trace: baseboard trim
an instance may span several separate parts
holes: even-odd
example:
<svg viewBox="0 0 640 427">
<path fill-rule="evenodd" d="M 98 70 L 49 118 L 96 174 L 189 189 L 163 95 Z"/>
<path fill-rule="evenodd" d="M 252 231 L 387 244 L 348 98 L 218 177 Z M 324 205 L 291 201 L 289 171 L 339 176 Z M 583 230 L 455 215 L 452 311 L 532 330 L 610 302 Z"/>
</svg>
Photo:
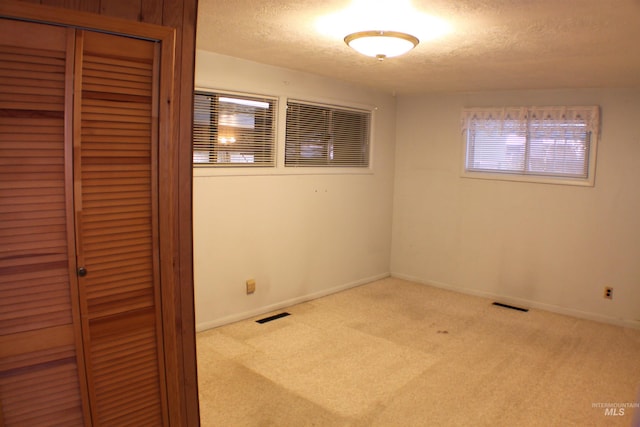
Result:
<svg viewBox="0 0 640 427">
<path fill-rule="evenodd" d="M 196 331 L 200 332 L 228 324 L 247 319 L 297 304 L 309 301 L 326 296 L 385 278 L 390 277 L 390 272 L 377 275 L 327 289 L 314 293 L 293 298 L 251 310 L 227 316 L 209 321 L 196 324 Z"/>
<path fill-rule="evenodd" d="M 508 304 L 523 306 L 578 318 L 584 319 L 636 329 L 640 329 L 640 322 L 636 321 L 613 318 L 595 313 L 582 311 L 520 298 L 502 295 L 471 289 L 459 287 L 436 281 L 431 281 L 400 273 L 395 273 L 391 272 L 390 276 L 396 278 L 438 288 L 465 294 L 491 299 L 497 299 Z"/>
</svg>

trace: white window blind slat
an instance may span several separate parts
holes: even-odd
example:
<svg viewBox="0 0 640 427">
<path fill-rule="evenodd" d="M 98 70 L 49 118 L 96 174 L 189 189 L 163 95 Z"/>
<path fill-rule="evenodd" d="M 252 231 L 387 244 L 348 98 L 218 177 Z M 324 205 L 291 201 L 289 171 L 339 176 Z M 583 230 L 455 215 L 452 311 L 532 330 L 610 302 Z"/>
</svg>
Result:
<svg viewBox="0 0 640 427">
<path fill-rule="evenodd" d="M 367 111 L 289 100 L 287 106 L 285 149 L 285 167 L 369 167 L 369 157 L 371 112 Z"/>
<path fill-rule="evenodd" d="M 193 150 L 193 162 L 195 166 L 221 167 L 236 166 L 275 166 L 275 131 L 277 102 L 275 98 L 212 92 L 196 91 L 194 97 Z"/>
</svg>

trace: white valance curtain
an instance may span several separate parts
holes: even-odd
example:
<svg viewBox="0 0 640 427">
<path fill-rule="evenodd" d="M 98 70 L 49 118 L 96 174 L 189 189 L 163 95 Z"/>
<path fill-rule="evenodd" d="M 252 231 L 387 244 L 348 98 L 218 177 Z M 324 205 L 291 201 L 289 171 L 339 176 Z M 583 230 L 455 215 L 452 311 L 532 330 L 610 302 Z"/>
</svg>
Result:
<svg viewBox="0 0 640 427">
<path fill-rule="evenodd" d="M 518 133 L 534 132 L 539 135 L 548 135 L 555 138 L 573 135 L 579 127 L 581 132 L 588 132 L 598 136 L 599 129 L 600 115 L 598 106 L 555 106 L 537 107 L 479 108 L 467 108 L 462 111 L 462 131 L 481 130 L 486 132 L 507 133 L 511 132 Z"/>
</svg>

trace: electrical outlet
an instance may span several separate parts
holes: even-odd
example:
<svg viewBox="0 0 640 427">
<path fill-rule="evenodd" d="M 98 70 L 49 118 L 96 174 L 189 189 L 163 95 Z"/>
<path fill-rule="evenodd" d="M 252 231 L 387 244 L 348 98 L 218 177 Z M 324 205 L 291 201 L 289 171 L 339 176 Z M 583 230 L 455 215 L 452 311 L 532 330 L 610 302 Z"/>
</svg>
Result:
<svg viewBox="0 0 640 427">
<path fill-rule="evenodd" d="M 609 299 L 613 299 L 613 288 L 611 287 L 605 287 L 604 290 L 604 298 Z"/>
<path fill-rule="evenodd" d="M 252 294 L 256 291 L 255 290 L 256 285 L 255 280 L 251 279 L 250 279 L 246 281 L 246 293 L 248 294 Z"/>
</svg>

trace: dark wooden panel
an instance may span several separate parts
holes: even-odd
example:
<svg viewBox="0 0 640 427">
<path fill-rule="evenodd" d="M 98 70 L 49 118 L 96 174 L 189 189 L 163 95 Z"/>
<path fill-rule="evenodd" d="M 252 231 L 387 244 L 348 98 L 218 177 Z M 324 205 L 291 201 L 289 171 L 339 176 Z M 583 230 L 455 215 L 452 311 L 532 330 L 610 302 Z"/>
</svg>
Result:
<svg viewBox="0 0 640 427">
<path fill-rule="evenodd" d="M 40 3 L 44 5 L 77 10 L 86 12 L 99 13 L 100 9 L 101 0 L 40 0 Z"/>
<path fill-rule="evenodd" d="M 103 0 L 101 3 L 100 13 L 102 14 L 135 21 L 141 21 L 141 0 L 109 0 L 107 1 Z"/>
<path fill-rule="evenodd" d="M 141 0 L 141 12 L 140 21 L 159 25 L 162 24 L 163 12 L 163 0 Z"/>
</svg>

